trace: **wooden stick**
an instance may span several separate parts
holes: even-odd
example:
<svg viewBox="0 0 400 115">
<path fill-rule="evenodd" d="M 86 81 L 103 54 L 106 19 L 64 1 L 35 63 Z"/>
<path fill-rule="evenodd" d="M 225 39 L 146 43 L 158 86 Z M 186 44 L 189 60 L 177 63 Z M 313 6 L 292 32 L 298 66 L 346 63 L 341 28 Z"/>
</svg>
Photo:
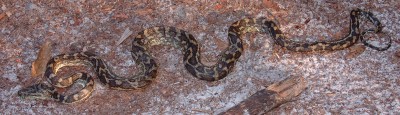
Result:
<svg viewBox="0 0 400 115">
<path fill-rule="evenodd" d="M 277 83 L 275 83 L 269 86 L 265 89 L 259 91 L 254 94 L 247 99 L 243 101 L 237 105 L 231 108 L 226 111 L 219 114 L 220 115 L 237 115 L 248 114 L 252 115 L 257 114 L 264 114 L 269 111 L 279 106 L 280 105 L 289 101 L 293 98 L 300 94 L 306 87 L 306 82 L 303 77 L 290 77 L 286 79 Z"/>
</svg>

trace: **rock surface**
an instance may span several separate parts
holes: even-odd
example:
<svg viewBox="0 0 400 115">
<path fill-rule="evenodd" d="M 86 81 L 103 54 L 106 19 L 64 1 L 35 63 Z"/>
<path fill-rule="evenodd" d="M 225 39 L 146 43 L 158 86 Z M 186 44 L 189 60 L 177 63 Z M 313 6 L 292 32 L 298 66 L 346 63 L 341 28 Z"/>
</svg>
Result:
<svg viewBox="0 0 400 115">
<path fill-rule="evenodd" d="M 303 76 L 308 83 L 308 88 L 294 101 L 285 104 L 271 111 L 271 114 L 391 114 L 400 114 L 400 69 L 399 65 L 400 21 L 400 2 L 393 0 L 377 0 L 373 2 L 364 0 L 341 1 L 333 0 L 283 0 L 277 1 L 267 0 L 247 2 L 222 0 L 218 1 L 201 0 L 197 1 L 172 1 L 168 0 L 156 1 L 151 0 L 119 1 L 110 2 L 102 0 L 61 0 L 57 2 L 50 0 L 1 0 L 0 6 L 0 114 L 78 114 L 82 113 L 93 114 L 173 114 L 177 113 L 186 114 L 217 114 L 227 110 L 267 86 L 274 82 L 280 81 L 290 76 Z M 169 46 L 158 46 L 151 50 L 160 66 L 159 72 L 155 82 L 143 90 L 127 91 L 110 90 L 96 81 L 98 85 L 90 98 L 84 102 L 71 105 L 66 105 L 51 101 L 33 100 L 23 100 L 16 96 L 17 91 L 40 80 L 40 77 L 31 77 L 31 64 L 35 59 L 41 45 L 48 40 L 54 43 L 52 55 L 82 51 L 92 51 L 107 61 L 116 74 L 127 77 L 137 72 L 138 69 L 130 55 L 130 42 L 136 34 L 146 28 L 162 25 L 173 26 L 186 30 L 193 34 L 201 45 L 202 61 L 207 64 L 212 64 L 217 61 L 217 56 L 227 45 L 227 30 L 230 24 L 246 17 L 257 17 L 264 16 L 277 21 L 288 38 L 298 41 L 311 41 L 339 39 L 347 34 L 349 22 L 349 12 L 355 8 L 365 9 L 374 13 L 385 27 L 383 31 L 387 33 L 394 41 L 391 48 L 386 51 L 380 52 L 367 48 L 357 56 L 345 56 L 349 53 L 348 49 L 337 52 L 304 54 L 286 51 L 274 45 L 271 37 L 267 34 L 249 34 L 244 38 L 245 52 L 237 63 L 233 72 L 226 78 L 216 82 L 208 82 L 199 80 L 193 77 L 185 70 L 179 50 Z M 128 28 L 134 33 L 119 45 L 116 45 L 122 34 Z M 368 38 L 378 43 L 384 43 L 385 39 Z M 372 25 L 362 25 L 367 27 Z"/>
</svg>

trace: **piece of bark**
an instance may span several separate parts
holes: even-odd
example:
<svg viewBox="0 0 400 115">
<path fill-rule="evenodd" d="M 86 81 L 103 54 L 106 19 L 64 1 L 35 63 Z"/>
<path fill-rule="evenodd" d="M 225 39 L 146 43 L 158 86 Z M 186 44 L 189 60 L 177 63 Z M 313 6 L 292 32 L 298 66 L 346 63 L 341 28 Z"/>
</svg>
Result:
<svg viewBox="0 0 400 115">
<path fill-rule="evenodd" d="M 269 111 L 279 106 L 280 105 L 289 101 L 293 98 L 300 94 L 306 87 L 306 82 L 303 77 L 291 77 L 277 83 L 275 83 L 269 86 L 265 89 L 259 91 L 237 105 L 231 108 L 226 111 L 219 114 L 220 115 L 239 115 L 248 114 L 252 115 L 257 114 L 264 114 Z"/>
<path fill-rule="evenodd" d="M 51 43 L 50 41 L 46 41 L 41 47 L 38 54 L 37 59 L 32 63 L 32 67 L 31 71 L 32 77 L 37 77 L 43 74 L 46 68 L 46 65 L 48 61 L 51 57 Z"/>
</svg>

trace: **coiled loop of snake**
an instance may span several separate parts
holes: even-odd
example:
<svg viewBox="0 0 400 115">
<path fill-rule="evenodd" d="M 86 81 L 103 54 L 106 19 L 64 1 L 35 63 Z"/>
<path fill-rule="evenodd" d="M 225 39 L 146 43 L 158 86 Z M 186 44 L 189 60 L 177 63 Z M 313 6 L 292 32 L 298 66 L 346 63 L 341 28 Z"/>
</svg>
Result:
<svg viewBox="0 0 400 115">
<path fill-rule="evenodd" d="M 55 77 L 58 69 L 65 66 L 76 66 L 85 65 L 93 67 L 98 77 L 102 83 L 114 89 L 127 90 L 140 88 L 148 85 L 156 76 L 158 66 L 153 57 L 147 52 L 150 46 L 163 44 L 177 46 L 183 51 L 183 61 L 188 72 L 199 79 L 209 81 L 213 81 L 221 79 L 227 76 L 232 70 L 236 62 L 243 52 L 243 46 L 241 36 L 249 32 L 260 32 L 269 33 L 276 44 L 288 50 L 299 52 L 322 51 L 331 51 L 344 49 L 353 45 L 361 38 L 364 44 L 369 47 L 380 51 L 387 50 L 390 46 L 391 41 L 387 47 L 381 48 L 372 45 L 364 41 L 361 36 L 370 31 L 360 32 L 359 21 L 361 16 L 366 17 L 369 21 L 373 23 L 375 27 L 374 31 L 377 32 L 381 31 L 382 27 L 378 19 L 373 16 L 372 13 L 357 9 L 350 12 L 350 33 L 341 39 L 334 41 L 321 41 L 309 43 L 301 42 L 295 42 L 286 38 L 275 23 L 264 18 L 248 18 L 235 22 L 229 27 L 228 36 L 229 46 L 220 56 L 220 58 L 216 64 L 212 66 L 206 66 L 200 62 L 200 48 L 198 43 L 192 35 L 185 31 L 172 27 L 156 27 L 150 28 L 138 33 L 132 43 L 132 57 L 142 69 L 141 73 L 128 78 L 120 77 L 113 73 L 102 59 L 93 54 L 86 52 L 71 54 L 64 54 L 54 57 L 48 62 L 46 71 L 44 75 L 50 84 L 37 84 L 19 91 L 18 94 L 22 97 L 26 97 L 54 99 L 64 103 L 73 103 L 87 98 L 93 90 L 93 79 L 89 76 L 83 73 L 76 75 L 77 77 L 66 78 L 64 79 Z M 80 81 L 85 87 L 77 93 L 65 96 L 56 92 L 54 87 L 65 87 L 74 83 L 74 81 Z"/>
</svg>

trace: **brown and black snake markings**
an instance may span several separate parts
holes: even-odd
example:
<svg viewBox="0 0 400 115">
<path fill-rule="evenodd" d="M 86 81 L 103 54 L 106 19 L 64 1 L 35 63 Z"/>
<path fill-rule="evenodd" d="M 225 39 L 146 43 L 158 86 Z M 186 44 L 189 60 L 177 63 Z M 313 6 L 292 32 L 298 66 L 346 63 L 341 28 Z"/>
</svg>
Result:
<svg viewBox="0 0 400 115">
<path fill-rule="evenodd" d="M 158 65 L 152 56 L 148 52 L 148 48 L 154 45 L 172 45 L 180 48 L 183 54 L 183 59 L 186 68 L 190 74 L 199 79 L 209 81 L 215 81 L 223 78 L 228 75 L 243 52 L 243 46 L 241 38 L 242 35 L 251 32 L 262 32 L 269 33 L 276 44 L 288 50 L 297 52 L 330 51 L 341 50 L 349 47 L 356 43 L 359 39 L 367 46 L 373 49 L 381 51 L 386 50 L 390 47 L 390 41 L 387 47 L 382 48 L 371 45 L 361 37 L 368 32 L 380 32 L 382 28 L 381 24 L 378 19 L 373 16 L 372 13 L 357 9 L 350 12 L 350 30 L 348 34 L 341 39 L 334 41 L 322 41 L 309 43 L 297 42 L 292 41 L 285 37 L 282 32 L 275 23 L 264 18 L 248 18 L 235 22 L 229 27 L 228 34 L 229 47 L 223 51 L 217 63 L 212 66 L 207 66 L 201 63 L 200 58 L 200 47 L 194 36 L 183 30 L 178 29 L 174 27 L 155 27 L 147 29 L 139 33 L 134 39 L 132 43 L 132 56 L 141 68 L 141 73 L 128 78 L 120 77 L 113 73 L 102 59 L 93 54 L 86 52 L 59 55 L 53 58 L 49 61 L 44 75 L 47 79 L 47 82 L 34 85 L 23 89 L 18 92 L 19 97 L 31 98 L 50 99 L 59 101 L 63 103 L 74 103 L 89 97 L 94 88 L 94 82 L 92 78 L 85 73 L 79 73 L 67 78 L 61 78 L 55 77 L 59 68 L 66 66 L 80 66 L 84 65 L 93 67 L 98 77 L 103 84 L 114 89 L 128 90 L 141 88 L 148 85 L 156 77 Z M 83 87 L 83 89 L 73 94 L 67 95 L 60 94 L 54 89 L 67 87 L 75 83 L 80 83 Z M 364 17 L 374 24 L 375 29 L 361 32 L 359 28 L 361 17 Z"/>
</svg>

